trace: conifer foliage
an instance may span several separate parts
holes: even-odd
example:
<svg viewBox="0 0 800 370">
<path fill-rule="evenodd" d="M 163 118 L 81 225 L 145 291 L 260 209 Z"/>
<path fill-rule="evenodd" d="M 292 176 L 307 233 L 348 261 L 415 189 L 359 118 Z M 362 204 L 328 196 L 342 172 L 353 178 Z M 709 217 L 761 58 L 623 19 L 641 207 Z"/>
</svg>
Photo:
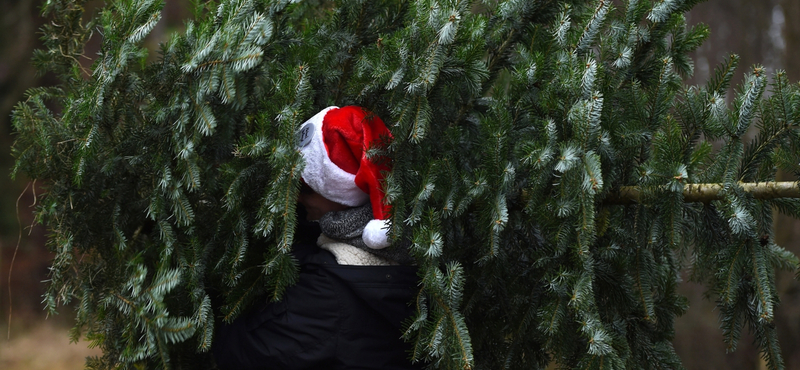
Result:
<svg viewBox="0 0 800 370">
<path fill-rule="evenodd" d="M 115 0 L 93 15 L 84 12 L 84 0 L 50 0 L 45 3 L 44 47 L 33 58 L 42 71 L 55 71 L 63 82 L 57 87 L 32 89 L 14 111 L 16 174 L 41 180 L 48 190 L 38 204 L 38 220 L 49 227 L 49 247 L 55 253 L 45 303 L 49 311 L 75 301 L 75 339 L 84 336 L 103 349 L 103 357 L 88 360 L 88 368 L 201 368 L 213 366 L 208 354 L 215 326 L 234 319 L 264 294 L 276 301 L 297 276 L 291 255 L 301 159 L 293 144 L 297 126 L 327 105 L 362 105 L 388 123 L 395 139 L 387 149 L 395 168 L 386 178 L 387 200 L 393 205 L 391 238 L 408 238 L 419 268 L 421 291 L 402 337 L 413 344 L 412 358 L 439 369 L 537 369 L 552 364 L 581 369 L 682 368 L 671 344 L 674 319 L 688 309 L 687 300 L 676 293 L 681 270 L 690 269 L 693 279 L 705 283 L 717 304 L 724 340 L 733 351 L 744 328 L 752 332 L 771 370 L 784 367 L 772 316 L 778 300 L 773 277 L 776 269 L 798 270 L 798 258 L 773 242 L 772 210 L 800 218 L 800 200 L 754 198 L 739 184 L 774 180 L 778 168 L 797 175 L 800 168 L 800 92 L 780 71 L 769 77 L 761 66 L 752 68 L 729 105 L 725 98 L 738 61 L 734 55 L 722 62 L 706 85 L 686 86 L 681 80 L 694 72 L 689 55 L 710 33 L 704 25 L 688 27 L 683 14 L 701 0 L 411 0 L 338 1 L 242 0 L 196 1 L 193 18 L 155 52 L 142 45 L 160 18 L 163 0 Z M 721 183 L 722 199 L 705 202 L 683 202 L 685 184 Z M 80 66 L 84 46 L 92 35 L 103 42 L 90 71 Z M 622 186 L 636 186 L 641 191 L 637 204 L 614 204 L 613 196 Z M 743 140 L 752 127 L 759 129 L 754 140 Z"/>
</svg>

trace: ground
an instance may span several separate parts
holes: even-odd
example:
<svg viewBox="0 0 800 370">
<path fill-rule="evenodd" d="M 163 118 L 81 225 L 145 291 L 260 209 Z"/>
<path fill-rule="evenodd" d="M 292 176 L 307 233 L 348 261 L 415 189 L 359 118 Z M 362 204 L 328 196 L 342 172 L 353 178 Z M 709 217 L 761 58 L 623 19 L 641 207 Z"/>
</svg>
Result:
<svg viewBox="0 0 800 370">
<path fill-rule="evenodd" d="M 19 330 L 12 330 L 9 340 L 7 328 L 3 327 L 0 337 L 0 370 L 78 370 L 83 368 L 86 357 L 102 355 L 99 349 L 90 349 L 87 342 L 69 343 L 68 328 L 64 325 L 50 320 L 46 320 L 33 327 L 27 329 L 23 332 Z"/>
</svg>

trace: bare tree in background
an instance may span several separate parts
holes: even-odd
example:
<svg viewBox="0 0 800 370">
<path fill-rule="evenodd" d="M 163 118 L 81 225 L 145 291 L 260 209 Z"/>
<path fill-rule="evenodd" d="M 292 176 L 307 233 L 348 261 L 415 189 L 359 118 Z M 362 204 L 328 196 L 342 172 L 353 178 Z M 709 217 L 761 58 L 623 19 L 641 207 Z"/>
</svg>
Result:
<svg viewBox="0 0 800 370">
<path fill-rule="evenodd" d="M 789 78 L 796 80 L 800 77 L 800 48 L 800 22 L 798 22 L 796 17 L 800 16 L 800 3 L 796 0 L 781 0 L 781 5 L 786 19 L 791 21 L 785 22 L 784 29 L 784 36 L 787 47 L 785 51 L 784 66 L 787 70 Z"/>
<path fill-rule="evenodd" d="M 34 85 L 36 77 L 34 69 L 30 67 L 31 52 L 37 42 L 37 30 L 40 24 L 41 20 L 36 17 L 38 0 L 1 0 L 0 7 L 4 11 L 0 20 L 4 32 L 0 33 L 0 75 L 0 113 L 2 113 L 2 131 L 0 131 L 0 144 L 3 148 L 3 153 L 6 153 L 10 144 L 9 136 L 10 130 L 8 117 L 14 105 L 28 87 Z M 7 158 L 1 158 L 0 163 L 8 163 Z"/>
</svg>

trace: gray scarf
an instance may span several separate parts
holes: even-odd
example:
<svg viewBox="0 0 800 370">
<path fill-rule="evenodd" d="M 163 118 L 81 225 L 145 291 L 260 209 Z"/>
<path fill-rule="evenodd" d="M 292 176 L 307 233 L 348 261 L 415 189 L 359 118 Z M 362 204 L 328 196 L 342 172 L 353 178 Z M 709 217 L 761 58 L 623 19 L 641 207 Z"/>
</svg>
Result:
<svg viewBox="0 0 800 370">
<path fill-rule="evenodd" d="M 322 233 L 328 237 L 339 242 L 349 244 L 380 257 L 394 261 L 402 265 L 410 265 L 414 263 L 414 259 L 410 255 L 408 249 L 408 242 L 404 241 L 400 241 L 384 249 L 373 249 L 368 247 L 362 239 L 362 234 L 365 227 L 369 221 L 373 219 L 372 209 L 369 202 L 363 206 L 340 211 L 328 212 L 320 218 L 319 223 Z"/>
</svg>

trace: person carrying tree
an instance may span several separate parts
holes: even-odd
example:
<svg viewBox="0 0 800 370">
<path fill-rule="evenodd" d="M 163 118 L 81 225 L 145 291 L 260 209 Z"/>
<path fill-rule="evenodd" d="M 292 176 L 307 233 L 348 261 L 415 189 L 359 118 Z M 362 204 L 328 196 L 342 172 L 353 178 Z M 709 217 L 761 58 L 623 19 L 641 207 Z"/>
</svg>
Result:
<svg viewBox="0 0 800 370">
<path fill-rule="evenodd" d="M 299 279 L 277 303 L 263 300 L 261 305 L 218 329 L 212 350 L 219 369 L 418 369 L 422 364 L 412 364 L 408 358 L 409 347 L 401 338 L 401 322 L 412 315 L 410 303 L 417 291 L 416 269 L 406 247 L 399 245 L 391 246 L 387 234 L 389 206 L 385 202 L 381 184 L 384 173 L 390 170 L 388 158 L 368 155 L 368 149 L 385 145 L 391 138 L 391 134 L 380 118 L 359 107 L 328 107 L 303 124 L 297 134 L 297 146 L 305 161 L 299 198 L 298 227 L 292 253 L 300 265 Z"/>
</svg>

